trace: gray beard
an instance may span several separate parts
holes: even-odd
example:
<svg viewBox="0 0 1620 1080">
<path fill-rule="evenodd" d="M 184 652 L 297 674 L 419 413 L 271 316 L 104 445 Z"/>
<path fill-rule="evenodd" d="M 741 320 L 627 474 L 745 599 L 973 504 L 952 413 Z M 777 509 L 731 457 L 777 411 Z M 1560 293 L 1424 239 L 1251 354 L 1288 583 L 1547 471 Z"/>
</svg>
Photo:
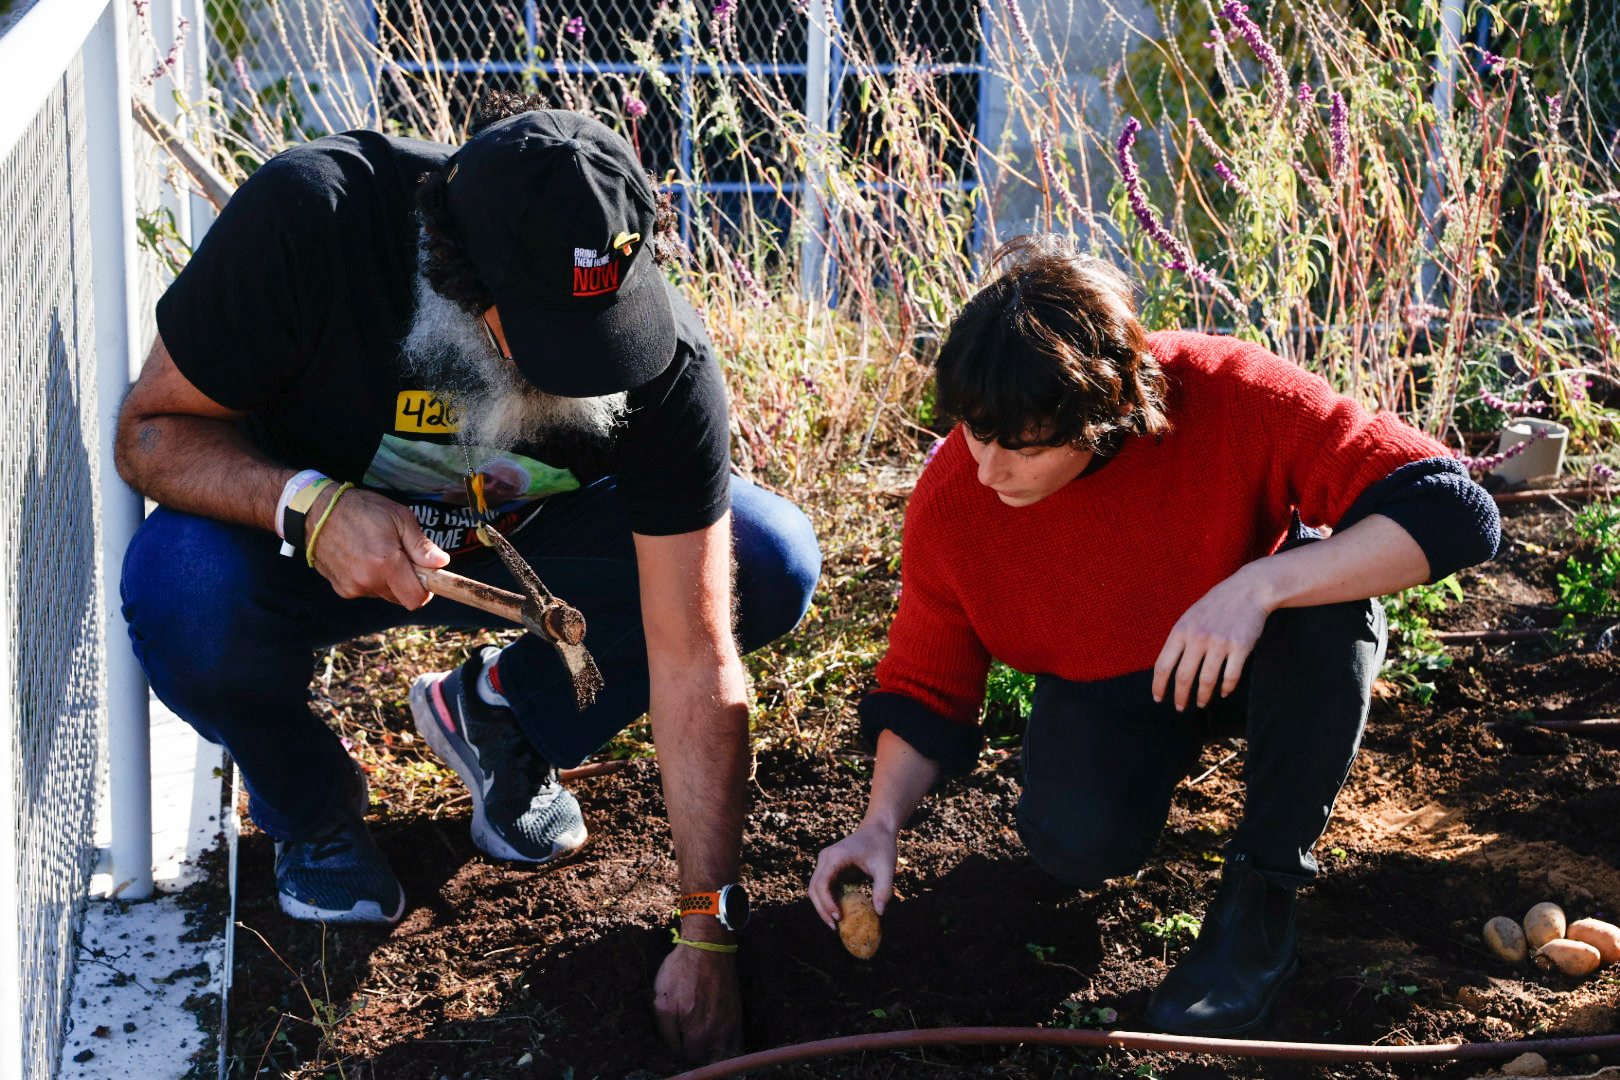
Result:
<svg viewBox="0 0 1620 1080">
<path fill-rule="evenodd" d="M 608 443 L 629 409 L 625 392 L 598 397 L 575 398 L 551 395 L 527 383 L 513 363 L 493 348 L 480 318 L 434 291 L 419 269 L 415 284 L 416 306 L 408 332 L 400 347 L 403 372 L 456 408 L 462 415 L 458 443 L 508 451 L 522 444 L 567 439 L 582 439 L 598 443 Z"/>
</svg>

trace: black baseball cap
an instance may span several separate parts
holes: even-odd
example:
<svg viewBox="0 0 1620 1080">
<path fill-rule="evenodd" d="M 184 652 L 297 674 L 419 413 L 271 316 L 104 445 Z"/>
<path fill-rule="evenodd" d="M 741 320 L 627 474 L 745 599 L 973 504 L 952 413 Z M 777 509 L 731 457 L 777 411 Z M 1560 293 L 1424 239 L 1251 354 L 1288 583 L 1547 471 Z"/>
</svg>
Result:
<svg viewBox="0 0 1620 1080">
<path fill-rule="evenodd" d="M 570 397 L 598 396 L 636 388 L 660 374 L 672 360 L 677 343 L 674 316 L 664 280 L 651 255 L 658 201 L 628 142 L 596 120 L 570 111 L 544 110 L 523 113 L 491 125 L 458 149 L 447 166 L 447 202 L 451 219 L 480 278 L 492 291 L 513 360 L 527 381 L 547 393 Z"/>
</svg>

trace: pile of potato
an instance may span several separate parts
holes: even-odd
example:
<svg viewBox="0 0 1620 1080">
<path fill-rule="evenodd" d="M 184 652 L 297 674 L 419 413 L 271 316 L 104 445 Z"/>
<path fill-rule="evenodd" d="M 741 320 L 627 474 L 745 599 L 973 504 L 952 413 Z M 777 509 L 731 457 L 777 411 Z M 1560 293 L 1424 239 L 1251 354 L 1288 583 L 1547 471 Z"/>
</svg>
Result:
<svg viewBox="0 0 1620 1080">
<path fill-rule="evenodd" d="M 1483 933 L 1484 940 L 1493 953 L 1510 963 L 1523 964 L 1533 948 L 1536 962 L 1541 967 L 1554 967 L 1567 975 L 1584 976 L 1607 964 L 1620 962 L 1620 928 L 1610 923 L 1589 918 L 1567 923 L 1565 913 L 1556 903 L 1542 902 L 1531 908 L 1521 926 L 1509 917 L 1499 916 L 1487 921 Z"/>
</svg>

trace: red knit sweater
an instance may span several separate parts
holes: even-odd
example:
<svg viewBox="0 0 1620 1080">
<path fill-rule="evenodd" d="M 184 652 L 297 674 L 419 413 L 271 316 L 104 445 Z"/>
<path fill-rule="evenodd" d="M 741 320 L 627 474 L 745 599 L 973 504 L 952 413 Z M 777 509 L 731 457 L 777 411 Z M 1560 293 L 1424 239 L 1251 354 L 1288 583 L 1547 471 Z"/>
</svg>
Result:
<svg viewBox="0 0 1620 1080">
<path fill-rule="evenodd" d="M 1175 622 L 1201 596 L 1244 564 L 1274 551 L 1285 537 L 1295 506 L 1307 525 L 1336 524 L 1364 490 L 1408 462 L 1449 455 L 1442 446 L 1389 414 L 1371 415 L 1319 378 L 1249 342 L 1186 332 L 1159 332 L 1147 339 L 1167 378 L 1166 410 L 1173 430 L 1161 439 L 1130 436 L 1112 461 L 1029 507 L 1010 508 L 979 482 L 961 428 L 953 432 L 921 477 L 908 507 L 903 543 L 902 595 L 887 655 L 877 668 L 878 690 L 910 697 L 941 718 L 976 723 L 992 656 L 1018 670 L 1082 682 L 1150 669 Z"/>
</svg>

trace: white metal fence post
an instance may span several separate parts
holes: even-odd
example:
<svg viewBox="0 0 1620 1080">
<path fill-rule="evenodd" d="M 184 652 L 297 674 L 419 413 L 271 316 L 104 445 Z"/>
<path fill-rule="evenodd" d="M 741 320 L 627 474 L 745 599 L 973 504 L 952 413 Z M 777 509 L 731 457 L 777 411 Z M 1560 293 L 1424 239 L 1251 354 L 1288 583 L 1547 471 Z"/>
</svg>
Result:
<svg viewBox="0 0 1620 1080">
<path fill-rule="evenodd" d="M 191 75 L 193 49 L 189 39 L 195 28 L 190 24 L 188 3 L 183 0 L 154 0 L 147 13 L 158 54 L 155 62 L 160 62 L 172 51 L 176 62 L 168 74 L 155 80 L 149 92 L 153 111 L 184 137 L 189 126 L 188 118 L 182 113 L 175 93 L 189 98 L 193 81 Z M 161 205 L 173 214 L 176 232 L 189 243 L 192 235 L 190 194 L 164 183 L 159 194 Z M 186 42 L 180 42 L 180 21 L 186 19 Z"/>
<path fill-rule="evenodd" d="M 1421 200 L 1422 219 L 1428 231 L 1426 256 L 1421 266 L 1417 302 L 1425 305 L 1435 303 L 1440 270 L 1434 258 L 1445 228 L 1441 208 L 1445 192 L 1444 131 L 1452 122 L 1457 63 L 1460 54 L 1464 5 L 1463 0 L 1442 0 L 1434 64 L 1435 81 L 1432 94 L 1432 104 L 1436 115 L 1434 135 L 1430 144 L 1427 178 Z"/>
<path fill-rule="evenodd" d="M 186 47 L 184 93 L 191 108 L 196 108 L 205 102 L 209 86 L 209 69 L 208 26 L 205 0 L 182 0 L 181 12 L 190 22 L 190 34 Z M 216 216 L 216 211 L 206 197 L 194 192 L 190 197 L 190 216 L 188 230 L 182 234 L 193 249 L 199 243 Z"/>
<path fill-rule="evenodd" d="M 147 685 L 131 649 L 117 594 L 123 553 L 143 518 L 144 502 L 120 480 L 113 465 L 117 413 L 138 361 L 136 344 L 134 190 L 127 17 L 122 0 L 112 0 L 84 47 L 84 68 L 95 312 L 102 524 L 101 549 L 105 608 L 112 874 L 118 897 L 130 900 L 149 898 L 153 892 L 149 728 Z"/>
<path fill-rule="evenodd" d="M 806 227 L 800 249 L 801 295 L 806 302 L 826 300 L 828 210 L 821 156 L 831 135 L 828 129 L 831 96 L 830 81 L 830 55 L 831 37 L 827 23 L 830 4 L 824 0 L 810 0 L 806 7 L 807 29 L 805 95 L 805 108 L 813 148 L 807 159 L 801 205 Z"/>
</svg>

